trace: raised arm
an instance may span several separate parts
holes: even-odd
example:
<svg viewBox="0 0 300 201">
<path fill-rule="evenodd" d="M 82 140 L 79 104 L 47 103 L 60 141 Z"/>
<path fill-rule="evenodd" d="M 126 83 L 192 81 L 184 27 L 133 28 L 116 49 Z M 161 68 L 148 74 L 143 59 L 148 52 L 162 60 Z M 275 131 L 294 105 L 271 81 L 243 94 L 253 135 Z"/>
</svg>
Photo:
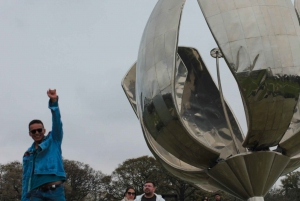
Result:
<svg viewBox="0 0 300 201">
<path fill-rule="evenodd" d="M 49 103 L 49 109 L 51 110 L 52 116 L 52 130 L 51 134 L 54 140 L 58 141 L 60 143 L 62 142 L 63 136 L 63 132 L 61 118 L 59 109 L 58 104 L 58 97 L 56 93 L 56 89 L 52 90 L 50 88 L 47 92 L 48 97 L 50 98 Z"/>
</svg>

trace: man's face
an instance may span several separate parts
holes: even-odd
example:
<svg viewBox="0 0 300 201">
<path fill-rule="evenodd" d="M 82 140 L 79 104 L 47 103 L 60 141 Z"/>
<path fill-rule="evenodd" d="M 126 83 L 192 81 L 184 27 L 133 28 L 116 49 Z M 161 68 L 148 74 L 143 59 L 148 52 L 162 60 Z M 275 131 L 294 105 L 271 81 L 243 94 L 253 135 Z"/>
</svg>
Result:
<svg viewBox="0 0 300 201">
<path fill-rule="evenodd" d="M 145 184 L 143 189 L 146 196 L 152 196 L 154 193 L 156 188 L 154 187 L 152 183 L 145 183 Z"/>
<path fill-rule="evenodd" d="M 39 123 L 35 123 L 35 124 L 30 125 L 29 130 L 30 128 L 29 134 L 32 138 L 34 141 L 34 142 L 38 143 L 42 142 L 46 130 L 44 129 L 43 125 Z"/>
<path fill-rule="evenodd" d="M 220 201 L 221 199 L 220 195 L 215 195 L 215 199 L 216 201 Z"/>
</svg>

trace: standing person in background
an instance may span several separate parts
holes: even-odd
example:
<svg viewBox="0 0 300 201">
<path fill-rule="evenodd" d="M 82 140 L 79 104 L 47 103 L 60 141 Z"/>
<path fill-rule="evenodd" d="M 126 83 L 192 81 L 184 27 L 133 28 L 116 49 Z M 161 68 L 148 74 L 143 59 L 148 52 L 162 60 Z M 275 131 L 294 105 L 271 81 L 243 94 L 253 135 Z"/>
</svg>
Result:
<svg viewBox="0 0 300 201">
<path fill-rule="evenodd" d="M 43 125 L 42 121 L 36 119 L 31 121 L 29 124 L 29 135 L 34 141 L 32 145 L 25 153 L 23 157 L 23 167 L 22 190 L 22 201 L 65 201 L 65 197 L 63 183 L 66 179 L 66 174 L 63 165 L 61 146 L 63 136 L 62 121 L 61 123 L 60 113 L 58 105 L 58 97 L 55 90 L 48 89 L 47 94 L 50 99 L 49 102 L 49 108 L 52 114 L 52 131 L 45 137 L 46 130 Z"/>
<path fill-rule="evenodd" d="M 223 201 L 221 199 L 221 195 L 218 193 L 216 193 L 215 196 L 215 201 Z"/>
<path fill-rule="evenodd" d="M 156 189 L 155 183 L 151 181 L 146 181 L 143 188 L 144 194 L 141 195 L 136 197 L 135 201 L 166 201 L 161 197 L 163 196 L 154 193 Z"/>
<path fill-rule="evenodd" d="M 128 187 L 125 192 L 124 194 L 124 198 L 120 201 L 133 201 L 136 197 L 135 189 L 132 187 Z"/>
</svg>

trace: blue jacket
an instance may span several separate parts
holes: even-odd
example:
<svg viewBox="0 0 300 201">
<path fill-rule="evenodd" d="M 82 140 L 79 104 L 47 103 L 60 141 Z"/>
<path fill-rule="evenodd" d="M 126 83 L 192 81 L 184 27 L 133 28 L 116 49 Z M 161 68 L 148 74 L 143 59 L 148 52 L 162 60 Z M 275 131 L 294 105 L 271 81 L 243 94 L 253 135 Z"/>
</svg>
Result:
<svg viewBox="0 0 300 201">
<path fill-rule="evenodd" d="M 43 141 L 39 146 L 41 150 L 36 157 L 34 167 L 35 165 L 34 174 L 54 174 L 60 176 L 66 177 L 66 174 L 63 165 L 61 146 L 63 137 L 63 133 L 62 124 L 60 116 L 60 110 L 59 112 L 58 102 L 53 103 L 49 100 L 49 108 L 52 113 L 52 131 L 45 137 Z M 31 185 L 31 175 L 33 167 L 33 152 L 35 148 L 34 142 L 31 147 L 26 151 L 23 157 L 23 167 L 22 190 L 22 201 L 29 201 L 29 198 L 26 198 L 26 194 L 29 192 Z"/>
</svg>

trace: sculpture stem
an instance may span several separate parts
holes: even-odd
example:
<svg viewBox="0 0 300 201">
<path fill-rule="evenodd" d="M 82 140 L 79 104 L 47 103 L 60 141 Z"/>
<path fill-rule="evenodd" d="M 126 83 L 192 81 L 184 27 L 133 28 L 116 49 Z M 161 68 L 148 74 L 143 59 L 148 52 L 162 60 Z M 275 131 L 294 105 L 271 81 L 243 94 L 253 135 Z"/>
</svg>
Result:
<svg viewBox="0 0 300 201">
<path fill-rule="evenodd" d="M 228 115 L 224 99 L 222 90 L 221 83 L 219 68 L 219 57 L 217 56 L 216 58 L 217 74 L 218 80 L 218 84 L 219 88 L 220 96 L 221 101 L 224 113 L 228 128 L 229 128 L 231 136 L 233 140 L 235 147 L 237 155 L 238 154 L 240 153 L 238 147 L 237 148 L 237 143 L 235 137 L 233 133 L 233 131 Z M 216 52 L 217 55 L 218 55 L 219 52 Z"/>
</svg>

